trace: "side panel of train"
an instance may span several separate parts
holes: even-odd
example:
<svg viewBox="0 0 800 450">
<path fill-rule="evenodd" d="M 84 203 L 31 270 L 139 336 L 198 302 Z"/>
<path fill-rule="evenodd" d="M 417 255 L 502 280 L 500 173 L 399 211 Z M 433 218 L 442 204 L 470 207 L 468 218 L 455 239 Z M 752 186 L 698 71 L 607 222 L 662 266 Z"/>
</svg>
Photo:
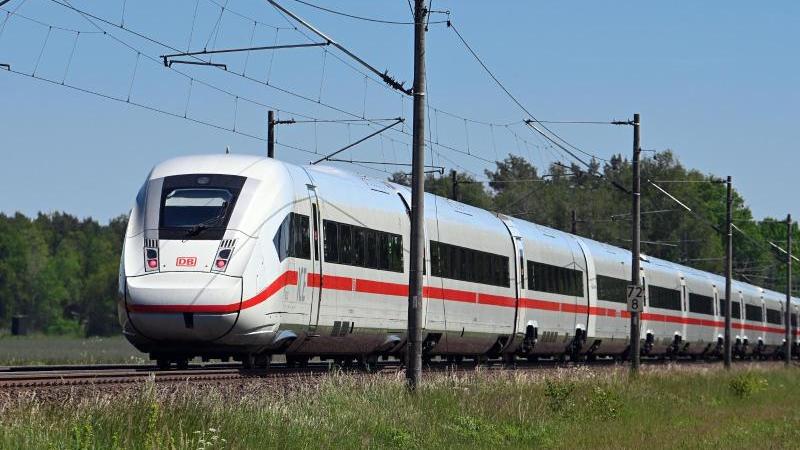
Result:
<svg viewBox="0 0 800 450">
<path fill-rule="evenodd" d="M 494 355 L 514 353 L 531 356 L 548 356 L 566 354 L 618 355 L 627 352 L 630 316 L 626 310 L 625 289 L 630 282 L 630 255 L 628 251 L 519 220 L 507 218 L 432 195 L 426 195 L 426 253 L 423 313 L 426 352 L 431 355 Z M 292 170 L 296 201 L 277 216 L 294 217 L 287 240 L 292 231 L 302 234 L 301 249 L 278 256 L 284 266 L 280 272 L 293 274 L 297 281 L 284 286 L 272 309 L 281 310 L 281 328 L 299 337 L 285 350 L 292 354 L 315 355 L 394 353 L 401 351 L 406 329 L 410 230 L 408 207 L 411 193 L 404 187 L 316 168 Z M 716 276 L 660 260 L 644 258 L 641 277 L 648 293 L 642 316 L 642 336 L 646 354 L 714 355 L 720 353 L 724 319 L 724 280 Z M 734 326 L 740 356 L 773 354 L 783 342 L 781 327 L 783 312 L 779 296 L 742 283 L 735 283 Z"/>
</svg>

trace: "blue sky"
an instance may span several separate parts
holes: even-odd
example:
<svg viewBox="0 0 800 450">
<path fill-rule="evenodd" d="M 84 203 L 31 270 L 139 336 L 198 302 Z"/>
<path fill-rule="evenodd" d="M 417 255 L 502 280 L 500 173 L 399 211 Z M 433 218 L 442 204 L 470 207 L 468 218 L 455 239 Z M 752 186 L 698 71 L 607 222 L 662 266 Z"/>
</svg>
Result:
<svg viewBox="0 0 800 450">
<path fill-rule="evenodd" d="M 171 70 L 150 59 L 171 51 L 114 26 L 66 8 L 66 4 L 180 49 L 225 48 L 310 42 L 264 1 L 229 0 L 220 19 L 220 8 L 227 0 L 123 1 L 12 0 L 0 10 L 0 63 L 9 63 L 17 74 L 0 69 L 0 212 L 63 211 L 104 220 L 127 212 L 138 188 L 153 165 L 172 156 L 225 152 L 265 154 L 265 142 L 244 135 L 266 137 L 266 107 L 277 108 L 281 119 L 309 117 L 323 119 L 411 117 L 410 100 L 364 76 L 363 69 L 333 49 L 312 48 L 214 57 L 215 62 L 227 63 L 230 73 L 209 67 L 175 66 Z M 791 1 L 620 2 L 460 1 L 433 0 L 433 9 L 445 10 L 466 39 L 525 106 L 540 120 L 619 120 L 641 112 L 643 148 L 674 150 L 684 165 L 721 176 L 730 175 L 757 217 L 800 215 L 791 181 L 796 177 L 800 92 L 799 27 L 800 3 Z M 436 143 L 427 158 L 435 164 L 481 174 L 491 161 L 510 152 L 523 155 L 542 168 L 555 161 L 571 161 L 519 123 L 526 116 L 501 93 L 444 24 L 431 24 L 428 36 L 428 95 L 432 107 L 428 134 Z M 319 11 L 291 0 L 281 2 L 380 69 L 410 83 L 412 77 L 413 27 L 363 22 Z M 314 152 L 328 153 L 377 129 L 374 123 L 327 124 L 279 126 L 278 142 Z M 592 125 L 552 125 L 552 129 L 579 147 L 604 159 L 617 152 L 631 153 L 629 128 Z M 369 141 L 341 155 L 355 160 L 410 161 L 408 127 Z M 395 21 L 411 20 L 406 1 L 312 1 L 330 8 Z M 317 156 L 278 145 L 279 158 L 304 164 Z M 381 177 L 386 173 L 338 162 L 340 167 Z M 70 89 L 68 84 L 124 100 L 114 101 Z M 124 103 L 128 101 L 169 112 L 172 116 Z M 182 119 L 184 115 L 218 128 Z M 22 74 L 53 80 L 49 83 Z"/>
</svg>

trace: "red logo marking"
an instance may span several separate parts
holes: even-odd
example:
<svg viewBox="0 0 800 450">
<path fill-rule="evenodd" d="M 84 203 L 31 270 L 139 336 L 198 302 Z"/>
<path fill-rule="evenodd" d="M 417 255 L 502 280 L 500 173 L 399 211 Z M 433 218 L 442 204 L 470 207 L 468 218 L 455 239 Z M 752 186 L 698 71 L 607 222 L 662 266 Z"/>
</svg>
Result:
<svg viewBox="0 0 800 450">
<path fill-rule="evenodd" d="M 178 257 L 176 261 L 176 266 L 192 267 L 196 266 L 197 261 L 197 257 Z"/>
</svg>

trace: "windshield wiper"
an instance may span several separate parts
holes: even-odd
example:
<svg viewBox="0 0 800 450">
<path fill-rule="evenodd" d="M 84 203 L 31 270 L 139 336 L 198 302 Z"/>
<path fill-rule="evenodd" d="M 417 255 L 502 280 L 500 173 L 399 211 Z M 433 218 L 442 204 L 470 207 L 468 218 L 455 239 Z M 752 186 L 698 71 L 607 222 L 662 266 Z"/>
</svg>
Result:
<svg viewBox="0 0 800 450">
<path fill-rule="evenodd" d="M 228 207 L 228 202 L 223 202 L 223 204 L 220 213 L 213 217 L 204 221 L 199 224 L 194 225 L 188 229 L 185 236 L 190 238 L 199 234 L 203 231 L 209 228 L 211 224 L 215 222 L 219 222 L 226 216 Z"/>
</svg>

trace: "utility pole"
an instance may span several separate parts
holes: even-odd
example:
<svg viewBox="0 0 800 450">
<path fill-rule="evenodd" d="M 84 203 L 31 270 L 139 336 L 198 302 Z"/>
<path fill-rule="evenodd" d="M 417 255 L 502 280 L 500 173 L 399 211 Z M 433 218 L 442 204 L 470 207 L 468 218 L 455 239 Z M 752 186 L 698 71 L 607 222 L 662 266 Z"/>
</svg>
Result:
<svg viewBox="0 0 800 450">
<path fill-rule="evenodd" d="M 268 114 L 268 125 L 267 150 L 267 154 L 268 158 L 274 158 L 275 138 L 275 125 L 284 124 L 293 124 L 297 122 L 293 119 L 285 120 L 275 120 L 275 111 L 269 109 Z"/>
<path fill-rule="evenodd" d="M 459 192 L 457 176 L 457 171 L 455 170 L 451 170 L 452 193 L 452 200 L 457 201 L 459 201 Z"/>
<path fill-rule="evenodd" d="M 573 209 L 571 212 L 571 234 L 576 235 L 577 233 L 577 219 L 576 210 Z"/>
<path fill-rule="evenodd" d="M 732 206 L 733 202 L 732 191 L 732 178 L 728 175 L 727 180 L 726 215 L 726 225 L 725 229 L 726 237 L 725 287 L 726 302 L 725 315 L 724 344 L 724 367 L 730 370 L 732 357 L 731 326 L 731 313 L 733 305 L 732 298 L 732 250 Z"/>
<path fill-rule="evenodd" d="M 422 334 L 421 330 L 422 312 L 424 252 L 424 173 L 425 167 L 424 156 L 425 144 L 424 140 L 425 78 L 425 18 L 427 14 L 424 0 L 415 0 L 414 17 L 415 24 L 413 102 L 412 169 L 412 182 L 411 234 L 408 309 L 408 326 L 406 368 L 407 387 L 413 391 L 420 385 L 422 362 Z"/>
<path fill-rule="evenodd" d="M 791 349 L 792 345 L 791 324 L 791 316 L 792 274 L 792 222 L 791 215 L 787 214 L 787 247 L 786 251 L 787 255 L 786 296 L 785 323 L 785 365 L 789 367 L 791 360 Z"/>
<path fill-rule="evenodd" d="M 640 156 L 641 152 L 640 141 L 640 115 L 636 113 L 633 120 L 634 133 L 633 140 L 633 152 L 632 167 L 633 171 L 632 200 L 632 217 L 633 221 L 632 230 L 632 271 L 631 280 L 633 285 L 641 288 L 640 261 L 641 246 L 640 237 L 640 222 L 641 216 L 640 199 L 641 195 L 640 174 Z M 630 338 L 631 370 L 632 374 L 637 375 L 639 370 L 640 360 L 640 315 L 638 311 L 631 311 L 630 324 Z"/>
<path fill-rule="evenodd" d="M 275 143 L 274 126 L 275 128 L 274 111 L 269 109 L 268 114 L 268 148 L 267 154 L 268 158 L 274 158 L 274 149 Z"/>
</svg>

